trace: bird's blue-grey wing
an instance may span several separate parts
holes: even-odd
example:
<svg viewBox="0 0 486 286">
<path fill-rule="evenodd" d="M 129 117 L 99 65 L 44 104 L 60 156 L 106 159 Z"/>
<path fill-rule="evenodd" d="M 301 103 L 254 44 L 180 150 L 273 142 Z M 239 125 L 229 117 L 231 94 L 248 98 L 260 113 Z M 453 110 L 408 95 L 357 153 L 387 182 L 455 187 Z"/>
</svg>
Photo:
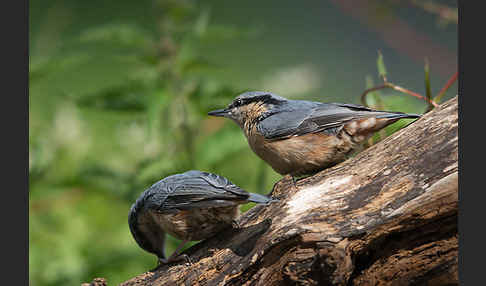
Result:
<svg viewBox="0 0 486 286">
<path fill-rule="evenodd" d="M 160 208 L 160 206 L 164 204 L 166 200 L 169 195 L 169 190 L 166 184 L 163 179 L 155 183 L 143 192 L 141 196 L 138 198 L 132 207 L 138 211 L 142 209 L 156 209 Z"/>
<path fill-rule="evenodd" d="M 292 108 L 287 108 L 283 107 L 280 111 L 275 113 L 261 121 L 258 125 L 258 129 L 266 139 L 276 140 L 296 136 L 324 131 L 334 132 L 340 128 L 346 123 L 352 120 L 367 117 L 376 116 L 384 112 L 374 110 L 363 106 L 351 104 L 327 103 L 323 103 L 304 101 L 292 101 Z"/>
<path fill-rule="evenodd" d="M 185 210 L 195 208 L 219 207 L 235 205 L 239 201 L 244 201 L 248 199 L 249 193 L 235 185 L 225 178 L 214 174 L 198 171 L 190 171 L 180 175 L 168 184 L 170 189 L 169 193 L 164 203 L 160 206 L 159 211 L 163 212 L 177 210 Z"/>
</svg>

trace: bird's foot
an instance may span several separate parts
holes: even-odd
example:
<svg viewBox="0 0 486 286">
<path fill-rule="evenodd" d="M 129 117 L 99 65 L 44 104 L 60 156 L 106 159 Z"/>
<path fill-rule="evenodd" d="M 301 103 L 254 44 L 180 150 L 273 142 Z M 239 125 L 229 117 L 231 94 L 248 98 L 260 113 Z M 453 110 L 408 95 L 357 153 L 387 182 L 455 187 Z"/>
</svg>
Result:
<svg viewBox="0 0 486 286">
<path fill-rule="evenodd" d="M 159 258 L 158 261 L 159 265 L 175 263 L 184 261 L 185 263 L 185 264 L 189 265 L 193 264 L 191 259 L 190 258 L 187 254 L 181 254 L 177 256 L 172 256 L 167 259 L 165 258 Z"/>
<path fill-rule="evenodd" d="M 231 225 L 232 223 L 232 228 L 237 229 L 241 228 L 240 227 L 240 223 L 235 219 L 233 221 L 232 219 Z"/>
<path fill-rule="evenodd" d="M 296 189 L 297 187 L 296 183 L 298 179 L 294 176 L 292 175 L 290 175 L 292 179 L 292 181 L 293 185 Z"/>
<path fill-rule="evenodd" d="M 293 184 L 295 188 L 296 187 L 297 189 L 297 182 L 301 180 L 305 179 L 312 176 L 317 173 L 310 173 L 312 174 L 300 175 L 291 175 Z"/>
</svg>

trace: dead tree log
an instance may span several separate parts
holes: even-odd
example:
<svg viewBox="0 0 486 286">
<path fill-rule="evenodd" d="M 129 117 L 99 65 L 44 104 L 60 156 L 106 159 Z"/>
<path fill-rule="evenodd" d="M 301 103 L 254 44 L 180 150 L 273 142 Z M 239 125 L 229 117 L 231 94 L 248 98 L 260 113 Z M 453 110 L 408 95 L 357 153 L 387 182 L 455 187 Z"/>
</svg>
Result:
<svg viewBox="0 0 486 286">
<path fill-rule="evenodd" d="M 458 200 L 458 101 L 455 97 L 391 136 L 339 165 L 297 182 L 295 187 L 288 178 L 280 179 L 271 194 L 281 200 L 266 207 L 256 206 L 241 217 L 239 229 L 228 229 L 217 236 L 195 245 L 186 251 L 193 261 L 193 265 L 179 264 L 164 266 L 140 275 L 121 284 L 125 286 L 134 285 L 458 285 L 458 234 L 457 230 Z"/>
</svg>

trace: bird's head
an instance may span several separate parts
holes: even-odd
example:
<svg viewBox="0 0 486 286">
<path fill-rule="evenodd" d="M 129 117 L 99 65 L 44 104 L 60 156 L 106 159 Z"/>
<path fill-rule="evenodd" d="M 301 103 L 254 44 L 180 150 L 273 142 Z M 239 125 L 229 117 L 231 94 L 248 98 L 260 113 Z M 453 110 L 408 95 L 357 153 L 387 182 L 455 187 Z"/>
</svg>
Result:
<svg viewBox="0 0 486 286">
<path fill-rule="evenodd" d="M 212 111 L 208 113 L 208 115 L 229 118 L 236 122 L 241 128 L 248 128 L 248 126 L 262 120 L 268 116 L 277 112 L 279 107 L 287 101 L 287 99 L 268 92 L 256 91 L 251 92 L 246 92 L 237 96 L 227 108 Z"/>
</svg>

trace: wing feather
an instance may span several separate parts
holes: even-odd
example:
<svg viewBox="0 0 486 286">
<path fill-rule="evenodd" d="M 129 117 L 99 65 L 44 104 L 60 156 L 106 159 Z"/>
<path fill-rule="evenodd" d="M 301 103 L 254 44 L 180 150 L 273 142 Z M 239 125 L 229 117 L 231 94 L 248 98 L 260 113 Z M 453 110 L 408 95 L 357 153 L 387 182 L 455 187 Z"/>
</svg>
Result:
<svg viewBox="0 0 486 286">
<path fill-rule="evenodd" d="M 198 171 L 189 171 L 185 173 L 172 176 L 165 179 L 166 198 L 157 206 L 153 206 L 160 212 L 170 212 L 176 210 L 185 210 L 195 208 L 235 205 L 237 201 L 245 200 L 249 198 L 249 193 L 235 185 L 225 178 L 214 174 Z M 158 189 L 162 189 L 155 185 L 150 188 Z"/>
<path fill-rule="evenodd" d="M 346 123 L 356 119 L 381 115 L 388 112 L 374 110 L 363 106 L 351 104 L 329 103 L 324 103 L 305 101 L 288 101 L 289 108 L 284 107 L 278 112 L 266 118 L 259 123 L 257 128 L 263 134 L 266 139 L 275 140 L 285 139 L 290 137 L 319 132 L 326 131 L 332 132 L 340 128 Z"/>
</svg>

